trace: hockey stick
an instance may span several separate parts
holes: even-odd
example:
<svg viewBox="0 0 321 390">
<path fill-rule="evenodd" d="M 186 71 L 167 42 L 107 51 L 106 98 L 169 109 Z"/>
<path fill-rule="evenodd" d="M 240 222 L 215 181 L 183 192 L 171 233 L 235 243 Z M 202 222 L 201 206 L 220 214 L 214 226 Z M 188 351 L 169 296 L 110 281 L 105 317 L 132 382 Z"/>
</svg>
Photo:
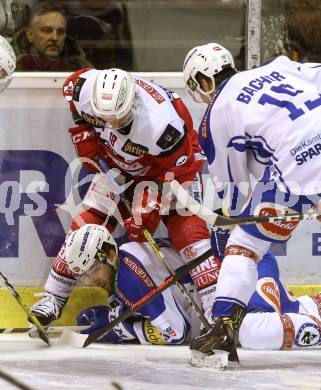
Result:
<svg viewBox="0 0 321 390">
<path fill-rule="evenodd" d="M 171 266 L 163 253 L 148 229 L 144 228 L 143 230 L 143 234 L 156 256 L 164 266 L 170 275 L 174 276 L 175 272 Z M 210 325 L 207 320 L 202 311 L 197 304 L 187 289 L 185 285 L 178 280 L 175 282 L 177 286 L 181 292 L 193 309 L 199 319 L 207 330 L 210 330 Z M 121 196 L 118 185 L 110 172 L 110 169 L 107 164 L 104 160 L 98 158 L 97 161 L 102 171 L 106 174 L 110 181 L 116 193 Z M 131 207 L 130 203 L 126 197 L 122 195 L 122 199 L 129 213 L 131 213 Z"/>
<path fill-rule="evenodd" d="M 0 371 L 0 378 L 4 379 L 4 380 L 18 388 L 22 390 L 33 390 L 32 388 L 28 386 L 17 380 L 17 379 L 6 373 L 1 370 Z"/>
<path fill-rule="evenodd" d="M 173 194 L 177 197 L 178 202 L 192 213 L 196 215 L 210 225 L 213 225 L 223 227 L 228 227 L 240 225 L 251 224 L 286 222 L 305 220 L 315 220 L 321 217 L 320 213 L 316 212 L 298 213 L 284 214 L 276 216 L 271 215 L 242 217 L 230 217 L 222 216 L 210 210 L 205 206 L 200 204 L 193 199 L 176 180 L 172 180 L 169 184 Z"/>
<path fill-rule="evenodd" d="M 70 330 L 75 332 L 79 332 L 88 328 L 88 326 L 48 326 L 50 327 L 46 327 L 46 333 L 55 335 L 56 334 L 60 334 L 65 330 Z M 21 328 L 17 327 L 18 328 L 0 328 L 0 334 L 21 333 L 26 333 L 28 332 L 33 328 L 29 327 Z M 30 337 L 34 337 L 33 334 L 30 334 Z"/>
<path fill-rule="evenodd" d="M 146 304 L 151 301 L 158 296 L 165 290 L 179 280 L 185 276 L 193 269 L 199 265 L 211 255 L 211 250 L 208 250 L 202 255 L 194 259 L 180 268 L 175 274 L 171 276 L 156 288 L 152 290 L 145 296 L 138 301 L 132 304 L 131 307 L 124 312 L 118 317 L 110 323 L 103 327 L 88 335 L 82 347 L 86 347 L 107 333 L 120 323 L 128 318 L 134 314 L 138 310 Z"/>
<path fill-rule="evenodd" d="M 5 276 L 0 272 L 0 277 L 3 281 L 8 290 L 19 305 L 26 314 L 29 321 L 36 326 L 37 330 L 38 330 L 39 336 L 46 344 L 50 345 L 49 339 L 44 328 L 41 324 L 38 319 L 23 303 L 19 294 Z"/>
</svg>

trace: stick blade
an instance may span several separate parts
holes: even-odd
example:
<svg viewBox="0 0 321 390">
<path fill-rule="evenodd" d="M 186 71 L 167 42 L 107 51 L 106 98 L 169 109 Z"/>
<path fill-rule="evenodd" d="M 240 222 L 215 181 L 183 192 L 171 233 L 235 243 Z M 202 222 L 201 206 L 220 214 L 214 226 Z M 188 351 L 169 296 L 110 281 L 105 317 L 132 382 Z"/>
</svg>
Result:
<svg viewBox="0 0 321 390">
<path fill-rule="evenodd" d="M 67 345 L 79 348 L 83 348 L 84 340 L 87 339 L 88 334 L 84 334 L 78 333 L 69 329 L 64 329 L 56 345 Z"/>
</svg>

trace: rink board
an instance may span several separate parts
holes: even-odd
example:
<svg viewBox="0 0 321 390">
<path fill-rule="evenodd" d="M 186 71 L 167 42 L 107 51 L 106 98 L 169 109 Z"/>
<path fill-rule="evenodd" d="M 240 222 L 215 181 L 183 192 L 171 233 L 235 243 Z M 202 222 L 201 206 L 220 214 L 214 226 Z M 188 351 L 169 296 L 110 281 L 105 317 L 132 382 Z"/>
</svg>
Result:
<svg viewBox="0 0 321 390">
<path fill-rule="evenodd" d="M 55 325 L 76 325 L 76 318 L 79 312 L 87 307 L 106 304 L 106 295 L 103 289 L 86 287 L 75 287 L 71 296 L 64 310 L 61 318 L 55 322 Z M 6 288 L 0 288 L 0 328 L 25 327 L 27 326 L 27 322 L 25 314 L 8 291 Z M 315 295 L 321 291 L 321 285 L 289 285 L 288 287 L 296 296 L 307 295 Z M 16 288 L 26 306 L 30 307 L 34 303 L 41 298 L 33 296 L 36 293 L 43 292 L 44 290 L 37 288 Z"/>
</svg>

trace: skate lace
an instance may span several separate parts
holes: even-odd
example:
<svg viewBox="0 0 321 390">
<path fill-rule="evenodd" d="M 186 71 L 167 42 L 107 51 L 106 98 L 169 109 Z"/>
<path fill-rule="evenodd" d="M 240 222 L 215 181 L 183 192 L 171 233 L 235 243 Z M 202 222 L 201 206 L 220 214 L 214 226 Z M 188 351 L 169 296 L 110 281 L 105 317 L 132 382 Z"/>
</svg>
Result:
<svg viewBox="0 0 321 390">
<path fill-rule="evenodd" d="M 37 294 L 37 296 L 42 296 L 44 297 L 41 301 L 37 303 L 32 307 L 32 311 L 40 313 L 47 316 L 47 317 L 51 315 L 52 313 L 56 318 L 60 315 L 59 314 L 64 302 L 63 298 L 60 299 L 54 295 L 50 293 L 39 293 L 41 294 Z"/>
</svg>

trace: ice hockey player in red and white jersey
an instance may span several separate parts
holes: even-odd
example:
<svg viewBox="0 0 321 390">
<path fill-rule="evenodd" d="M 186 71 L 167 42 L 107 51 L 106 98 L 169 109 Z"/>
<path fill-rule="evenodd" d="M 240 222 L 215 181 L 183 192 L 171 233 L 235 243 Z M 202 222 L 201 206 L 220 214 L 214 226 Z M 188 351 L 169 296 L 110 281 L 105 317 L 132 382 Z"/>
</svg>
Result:
<svg viewBox="0 0 321 390">
<path fill-rule="evenodd" d="M 83 202 L 85 210 L 74 218 L 70 229 L 75 230 L 86 223 L 103 224 L 109 215 L 108 229 L 112 229 L 113 216 L 122 215 L 131 240 L 143 241 L 142 229 L 147 228 L 153 235 L 161 220 L 166 224 L 170 241 L 186 263 L 211 248 L 207 225 L 196 216 L 177 212 L 175 204 L 171 204 L 170 208 L 161 206 L 159 196 L 153 197 L 142 182 L 162 183 L 166 175 L 170 175 L 182 183 L 188 183 L 185 187 L 198 202 L 202 200 L 201 170 L 204 162 L 190 115 L 182 100 L 174 93 L 156 84 L 131 75 L 119 69 L 100 70 L 84 69 L 73 74 L 65 81 L 63 89 L 64 95 L 69 103 L 75 127 L 69 129 L 78 156 L 84 160 L 87 168 L 97 172 L 96 157 L 101 158 L 111 168 L 118 168 L 124 176 L 127 183 L 133 181 L 132 186 L 127 189 L 125 194 L 133 203 L 132 214 L 135 218 L 124 212 L 120 201 L 116 210 L 111 210 L 110 201 L 114 202 L 118 195 L 110 196 L 110 188 L 103 174 L 96 175 Z M 68 298 L 75 283 L 65 264 L 65 250 L 64 245 L 58 255 L 44 288 L 49 293 L 31 309 L 45 325 L 59 316 L 62 308 Z M 191 276 L 200 293 L 204 312 L 209 308 L 208 298 L 214 292 L 216 281 L 215 257 L 211 256 Z"/>
<path fill-rule="evenodd" d="M 5 38 L 0 35 L 0 92 L 3 92 L 8 86 L 11 81 L 11 75 L 14 71 L 16 67 L 16 57 L 13 49 L 10 44 Z"/>
</svg>

